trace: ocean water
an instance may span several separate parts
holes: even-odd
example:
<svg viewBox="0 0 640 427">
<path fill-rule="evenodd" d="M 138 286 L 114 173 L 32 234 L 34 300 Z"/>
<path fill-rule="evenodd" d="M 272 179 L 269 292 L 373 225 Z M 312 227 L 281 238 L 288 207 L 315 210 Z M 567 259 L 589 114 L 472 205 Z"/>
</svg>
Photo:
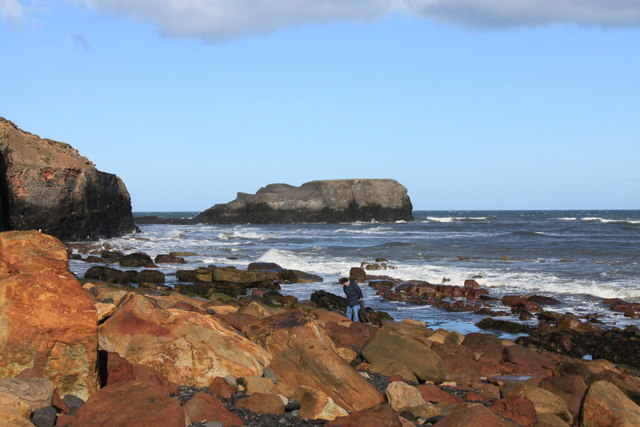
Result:
<svg viewBox="0 0 640 427">
<path fill-rule="evenodd" d="M 619 298 L 640 303 L 640 211 L 607 211 L 415 211 L 415 222 L 269 225 L 140 225 L 142 232 L 104 241 L 125 252 L 144 251 L 151 256 L 172 251 L 195 252 L 186 265 L 160 265 L 169 283 L 175 282 L 175 270 L 211 265 L 244 268 L 253 261 L 275 262 L 285 268 L 301 270 L 323 276 L 324 283 L 282 285 L 282 292 L 305 300 L 314 291 L 320 289 L 342 295 L 337 279 L 348 274 L 350 268 L 380 258 L 388 259 L 389 269 L 369 273 L 387 275 L 406 280 L 416 279 L 438 284 L 447 278 L 448 284 L 463 285 L 465 279 L 481 276 L 477 281 L 497 297 L 509 294 L 534 294 L 554 297 L 562 301 L 563 305 L 547 307 L 552 310 L 579 314 L 599 313 L 606 326 L 640 325 L 640 320 L 629 319 L 611 311 L 602 303 L 602 298 Z M 467 313 L 453 313 L 428 306 L 419 306 L 387 301 L 375 295 L 375 290 L 363 285 L 367 305 L 388 312 L 396 319 L 411 318 L 425 321 L 431 327 L 440 327 L 465 333 L 479 330 L 473 325 L 483 317 Z M 135 215 L 156 215 L 166 217 L 193 217 L 196 212 L 162 213 L 139 212 Z M 81 261 L 71 261 L 72 271 L 81 277 L 91 265 Z M 507 316 L 502 320 L 515 320 Z"/>
</svg>

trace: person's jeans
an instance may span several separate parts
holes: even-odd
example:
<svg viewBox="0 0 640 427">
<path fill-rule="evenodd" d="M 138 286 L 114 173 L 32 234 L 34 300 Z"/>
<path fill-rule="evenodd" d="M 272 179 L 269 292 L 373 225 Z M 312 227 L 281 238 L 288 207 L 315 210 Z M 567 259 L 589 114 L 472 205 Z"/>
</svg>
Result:
<svg viewBox="0 0 640 427">
<path fill-rule="evenodd" d="M 360 305 L 355 305 L 357 306 L 347 306 L 346 313 L 347 317 L 355 322 L 359 322 L 358 312 L 359 306 Z"/>
</svg>

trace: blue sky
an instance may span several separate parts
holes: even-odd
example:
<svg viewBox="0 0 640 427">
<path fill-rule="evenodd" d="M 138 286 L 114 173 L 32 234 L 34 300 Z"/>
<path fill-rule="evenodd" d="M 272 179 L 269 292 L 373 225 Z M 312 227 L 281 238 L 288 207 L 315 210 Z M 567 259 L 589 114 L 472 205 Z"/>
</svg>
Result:
<svg viewBox="0 0 640 427">
<path fill-rule="evenodd" d="M 135 211 L 199 210 L 234 199 L 237 191 L 252 193 L 268 183 L 283 182 L 296 185 L 315 179 L 362 178 L 394 178 L 407 187 L 415 209 L 639 209 L 640 201 L 640 1 L 527 0 L 363 0 L 355 3 L 342 0 L 193 0 L 188 2 L 99 0 L 39 1 L 0 0 L 0 79 L 3 83 L 0 114 L 31 133 L 70 143 L 102 170 L 120 175 L 128 187 Z"/>
</svg>

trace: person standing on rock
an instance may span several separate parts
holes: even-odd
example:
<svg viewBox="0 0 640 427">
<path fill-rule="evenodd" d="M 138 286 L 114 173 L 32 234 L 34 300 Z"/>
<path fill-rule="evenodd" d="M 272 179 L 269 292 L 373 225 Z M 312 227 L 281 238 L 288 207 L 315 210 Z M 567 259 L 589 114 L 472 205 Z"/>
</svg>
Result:
<svg viewBox="0 0 640 427">
<path fill-rule="evenodd" d="M 358 312 L 359 305 L 363 300 L 363 294 L 359 286 L 355 280 L 344 277 L 340 278 L 338 282 L 343 285 L 343 289 L 347 299 L 347 305 L 346 314 L 352 321 L 359 322 Z"/>
</svg>

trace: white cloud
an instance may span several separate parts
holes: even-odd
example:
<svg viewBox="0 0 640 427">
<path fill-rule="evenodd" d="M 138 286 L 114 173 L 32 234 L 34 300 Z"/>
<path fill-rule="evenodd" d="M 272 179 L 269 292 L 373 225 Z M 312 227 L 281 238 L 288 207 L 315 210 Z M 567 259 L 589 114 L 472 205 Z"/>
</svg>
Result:
<svg viewBox="0 0 640 427">
<path fill-rule="evenodd" d="M 19 0 L 0 0 L 0 20 L 10 22 L 15 24 L 19 23 L 25 12 L 24 8 Z"/>
<path fill-rule="evenodd" d="M 173 37 L 196 37 L 209 42 L 267 33 L 280 29 L 312 24 L 322 24 L 334 21 L 371 21 L 398 13 L 455 25 L 493 28 L 563 24 L 612 27 L 640 26 L 640 0 L 66 0 L 84 4 L 97 11 L 106 11 L 155 25 L 161 33 Z M 16 20 L 25 12 L 20 0 L 0 0 L 0 15 L 5 19 Z"/>
<path fill-rule="evenodd" d="M 640 22 L 640 1 L 636 0 L 406 0 L 409 11 L 425 18 L 464 25 L 486 27 L 534 26 L 564 23 L 589 26 L 638 26 Z"/>
<path fill-rule="evenodd" d="M 113 11 L 141 21 L 153 22 L 166 35 L 178 37 L 197 37 L 207 40 L 216 40 L 240 37 L 246 35 L 264 34 L 278 29 L 309 24 L 321 24 L 333 21 L 367 21 L 381 18 L 397 10 L 404 0 L 180 0 L 79 0 L 93 8 Z"/>
</svg>

